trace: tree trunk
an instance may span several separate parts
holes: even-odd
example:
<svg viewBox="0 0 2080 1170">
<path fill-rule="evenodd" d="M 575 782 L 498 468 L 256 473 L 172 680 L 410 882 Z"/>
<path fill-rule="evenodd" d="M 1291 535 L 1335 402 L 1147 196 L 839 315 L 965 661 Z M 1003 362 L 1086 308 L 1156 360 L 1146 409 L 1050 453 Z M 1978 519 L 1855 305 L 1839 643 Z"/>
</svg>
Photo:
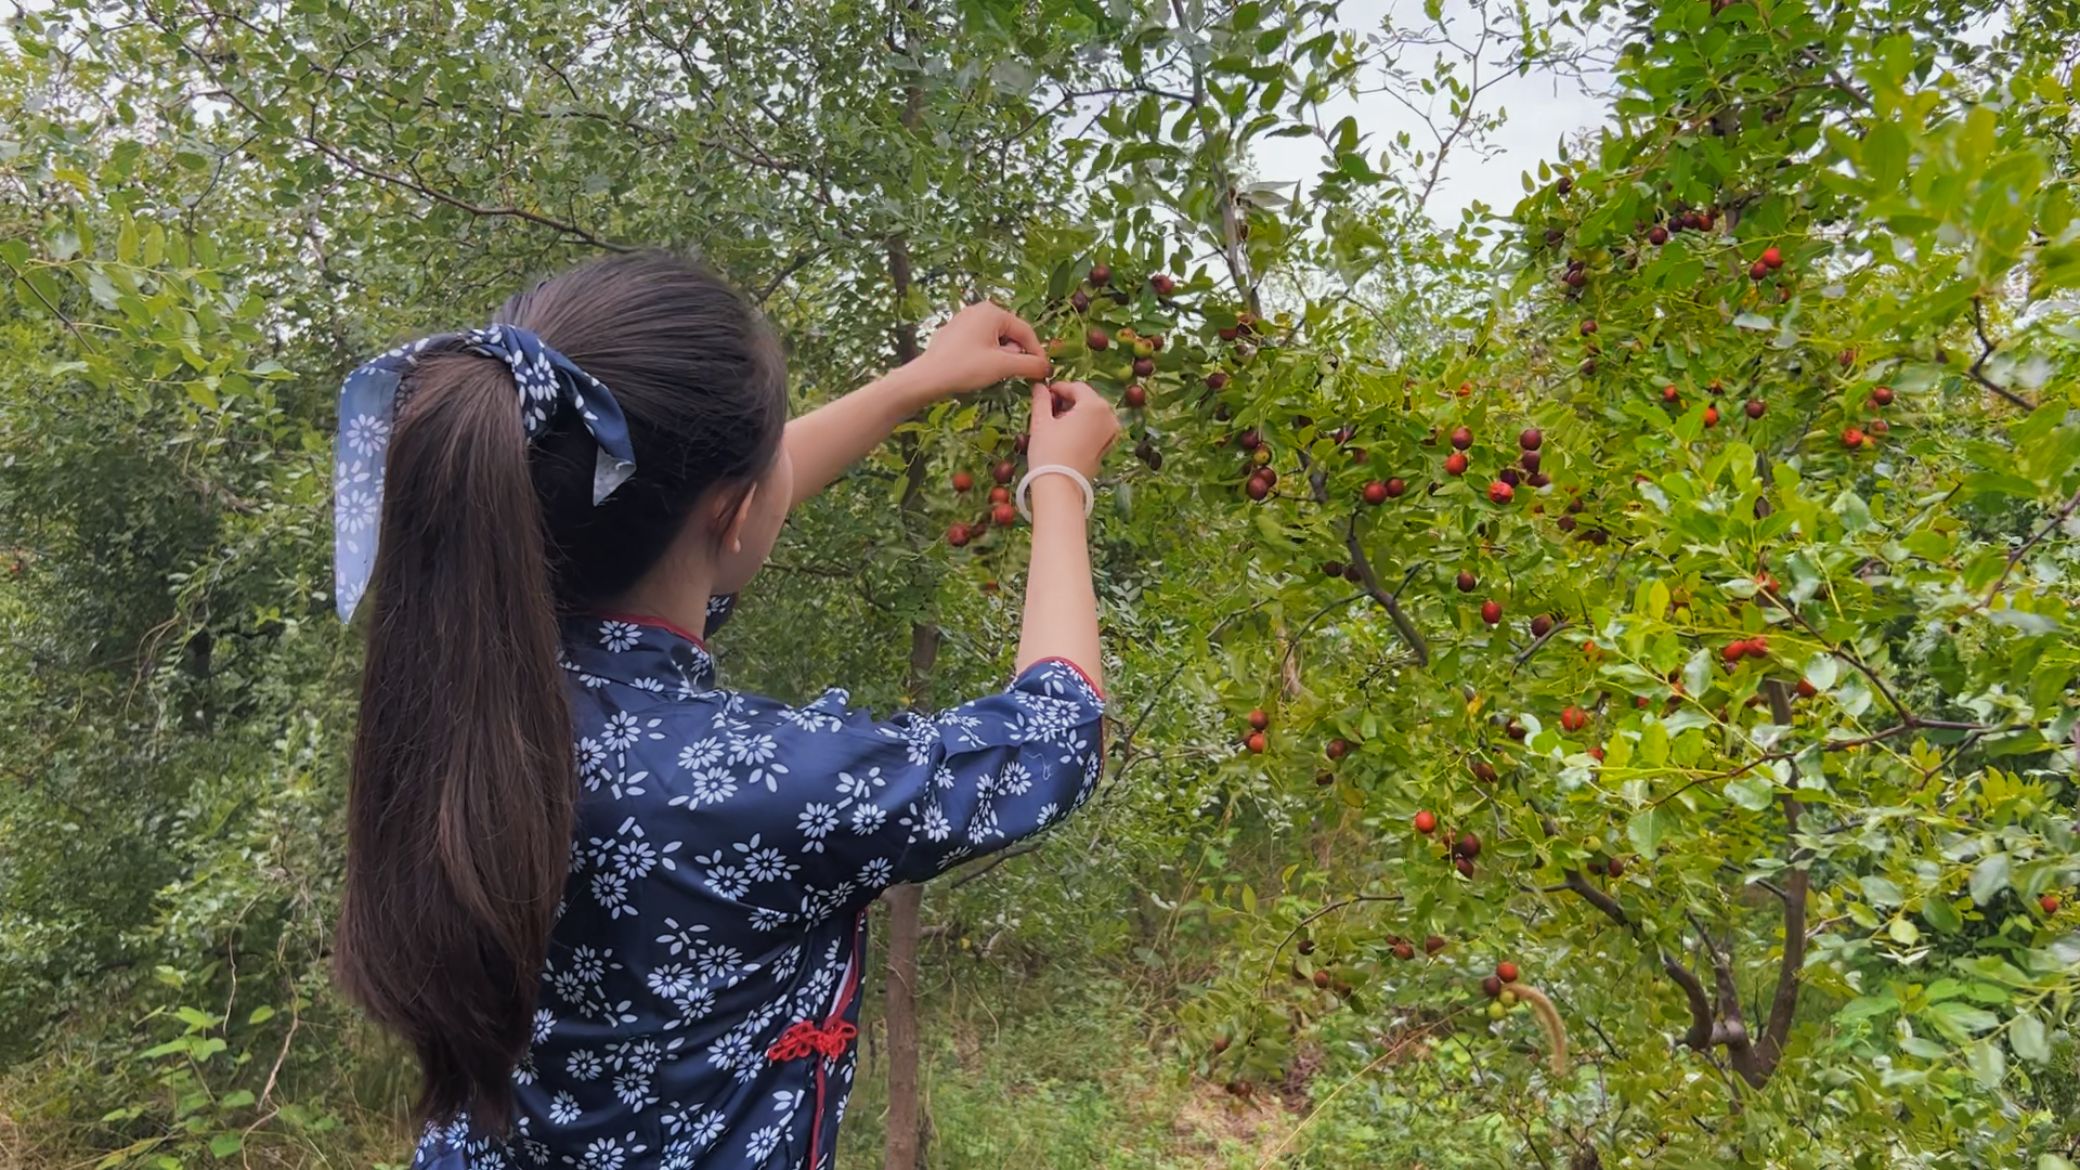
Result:
<svg viewBox="0 0 2080 1170">
<path fill-rule="evenodd" d="M 915 1170 L 922 1165 L 923 1137 L 928 1123 L 922 1105 L 920 1077 L 921 1056 L 916 1001 L 918 947 L 921 940 L 922 885 L 897 885 L 882 895 L 889 908 L 889 942 L 884 999 L 888 1060 L 885 1170 Z M 913 711 L 927 707 L 928 686 L 940 642 L 940 631 L 934 624 L 913 624 L 908 681 Z"/>
<path fill-rule="evenodd" d="M 919 1030 L 916 1005 L 917 959 L 921 935 L 922 885 L 898 885 L 882 895 L 889 906 L 889 950 L 884 1008 L 888 1043 L 888 1098 L 884 1170 L 917 1170 L 923 1163 L 924 1139 L 930 1125 L 921 1098 Z M 888 240 L 887 249 L 894 311 L 893 346 L 898 366 L 915 360 L 921 351 L 917 325 L 908 312 L 913 273 L 908 237 L 899 233 Z M 907 688 L 911 710 L 921 713 L 930 709 L 930 683 L 940 642 L 940 629 L 928 621 L 912 624 Z M 913 437 L 906 437 L 906 483 L 900 507 L 909 513 L 921 506 L 925 463 Z M 922 89 L 914 82 L 906 86 L 901 125 L 913 132 L 922 121 Z M 909 0 L 908 8 L 914 19 L 922 0 Z"/>
<path fill-rule="evenodd" d="M 888 1064 L 888 1099 L 885 1156 L 885 1170 L 914 1170 L 921 1165 L 922 1114 L 920 1084 L 920 1055 L 915 996 L 922 885 L 898 885 L 883 895 L 889 907 L 889 946 L 885 1000 Z"/>
<path fill-rule="evenodd" d="M 888 1098 L 884 1170 L 915 1170 L 922 1165 L 923 1137 L 928 1124 L 921 1100 L 919 1036 L 916 1003 L 917 954 L 921 936 L 921 885 L 898 885 L 882 896 L 889 906 L 889 950 L 884 1007 L 888 1047 Z M 908 319 L 906 307 L 912 284 L 912 266 L 907 238 L 898 234 L 888 242 L 888 263 L 895 309 L 893 344 L 898 365 L 917 359 L 921 350 L 916 323 Z M 940 628 L 926 621 L 912 624 L 907 688 L 912 711 L 929 710 L 929 688 L 940 640 Z M 903 511 L 915 510 L 921 499 L 925 463 L 912 440 L 907 446 L 907 482 L 901 504 Z M 914 85 L 907 90 L 903 125 L 914 129 L 921 109 L 921 93 Z"/>
</svg>

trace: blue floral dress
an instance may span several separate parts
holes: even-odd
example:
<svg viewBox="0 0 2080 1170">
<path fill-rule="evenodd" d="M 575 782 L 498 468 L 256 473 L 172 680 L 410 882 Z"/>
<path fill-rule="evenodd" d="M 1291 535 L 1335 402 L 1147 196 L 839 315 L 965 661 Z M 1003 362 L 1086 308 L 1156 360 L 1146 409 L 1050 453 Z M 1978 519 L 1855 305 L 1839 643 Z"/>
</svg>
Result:
<svg viewBox="0 0 2080 1170">
<path fill-rule="evenodd" d="M 1077 668 L 1059 659 L 1033 664 L 1004 691 L 928 718 L 908 714 L 877 723 L 835 689 L 801 708 L 715 687 L 713 661 L 697 638 L 651 621 L 593 615 L 567 618 L 564 630 L 582 788 L 567 891 L 544 970 L 530 1051 L 517 1071 L 513 1130 L 504 1140 L 476 1130 L 466 1115 L 428 1127 L 412 1165 L 419 1170 L 554 1167 L 612 1170 L 828 1169 L 853 1075 L 867 907 L 887 885 L 923 880 L 1045 829 L 1090 798 L 1101 771 L 1101 697 Z M 710 607 L 710 630 L 728 615 L 728 598 Z"/>
</svg>

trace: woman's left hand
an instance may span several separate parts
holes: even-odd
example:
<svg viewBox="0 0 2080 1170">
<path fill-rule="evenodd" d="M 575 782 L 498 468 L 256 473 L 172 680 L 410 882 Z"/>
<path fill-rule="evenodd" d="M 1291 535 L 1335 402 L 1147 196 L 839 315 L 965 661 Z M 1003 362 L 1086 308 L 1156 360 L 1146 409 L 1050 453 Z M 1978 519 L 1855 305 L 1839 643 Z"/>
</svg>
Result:
<svg viewBox="0 0 2080 1170">
<path fill-rule="evenodd" d="M 901 371 L 913 390 L 927 401 L 983 388 L 1010 379 L 1044 380 L 1051 369 L 1035 330 L 1017 315 L 991 302 L 967 305 L 933 335 L 925 353 Z"/>
</svg>

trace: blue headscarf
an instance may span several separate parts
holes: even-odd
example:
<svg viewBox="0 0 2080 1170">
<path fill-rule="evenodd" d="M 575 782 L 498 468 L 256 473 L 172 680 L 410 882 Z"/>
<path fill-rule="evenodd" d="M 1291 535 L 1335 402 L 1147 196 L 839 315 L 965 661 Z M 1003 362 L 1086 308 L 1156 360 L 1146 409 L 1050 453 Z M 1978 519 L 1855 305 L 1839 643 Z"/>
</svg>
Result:
<svg viewBox="0 0 2080 1170">
<path fill-rule="evenodd" d="M 488 327 L 420 339 L 393 350 L 357 368 L 346 378 L 341 391 L 335 467 L 335 599 L 341 620 L 349 620 L 366 587 L 375 559 L 383 491 L 385 456 L 393 429 L 397 391 L 404 378 L 426 354 L 460 350 L 502 360 L 511 370 L 517 387 L 519 421 L 529 442 L 538 437 L 565 406 L 576 411 L 598 444 L 593 483 L 594 506 L 604 501 L 636 470 L 626 422 L 610 390 L 531 332 L 509 325 L 495 324 Z"/>
</svg>

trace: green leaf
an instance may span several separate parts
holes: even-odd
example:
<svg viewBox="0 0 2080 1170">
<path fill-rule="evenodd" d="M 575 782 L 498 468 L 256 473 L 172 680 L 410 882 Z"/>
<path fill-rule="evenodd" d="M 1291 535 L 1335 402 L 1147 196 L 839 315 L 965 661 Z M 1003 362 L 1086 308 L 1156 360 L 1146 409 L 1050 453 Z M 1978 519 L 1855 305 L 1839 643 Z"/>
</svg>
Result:
<svg viewBox="0 0 2080 1170">
<path fill-rule="evenodd" d="M 1971 1035 L 1993 1029 L 2000 1021 L 1992 1012 L 1953 1000 L 1934 1004 L 1919 1014 L 1934 1023 L 1957 1043 L 1969 1043 Z"/>
<path fill-rule="evenodd" d="M 1861 171 L 1870 181 L 1875 192 L 1882 193 L 1897 186 L 1905 176 L 1910 148 L 1904 131 L 1898 124 L 1882 119 L 1875 119 L 1867 128 L 1861 151 Z"/>
<path fill-rule="evenodd" d="M 1742 808 L 1752 811 L 1759 811 L 1769 808 L 1773 801 L 1774 787 L 1769 780 L 1752 772 L 1727 783 L 1724 790 L 1729 799 Z"/>
<path fill-rule="evenodd" d="M 1864 875 L 1859 879 L 1865 898 L 1875 905 L 1888 908 L 1901 905 L 1905 900 L 1897 885 L 1887 878 L 1877 875 Z"/>
<path fill-rule="evenodd" d="M 1712 656 L 1708 650 L 1699 649 L 1690 656 L 1683 669 L 1683 679 L 1686 691 L 1692 696 L 1703 696 L 1709 688 L 1712 676 Z"/>
<path fill-rule="evenodd" d="M 1872 519 L 1869 508 L 1865 501 L 1853 491 L 1844 489 L 1834 500 L 1833 509 L 1843 525 L 1845 532 L 1852 534 L 1860 533 L 1871 527 Z"/>
<path fill-rule="evenodd" d="M 1834 1018 L 1838 1023 L 1849 1024 L 1891 1013 L 1901 1007 L 1898 999 L 1889 994 L 1864 996 L 1853 999 L 1836 1012 Z"/>
<path fill-rule="evenodd" d="M 2011 859 L 2007 853 L 1997 853 L 1984 858 L 1974 867 L 1969 880 L 1969 891 L 1975 903 L 1982 906 L 1987 904 L 2004 889 L 2008 888 L 2011 878 Z"/>
<path fill-rule="evenodd" d="M 2005 1078 L 2006 1066 L 2005 1052 L 2001 1046 L 1992 1040 L 1981 1040 L 1968 1050 L 1967 1061 L 1975 1079 L 1984 1089 L 1996 1089 Z"/>
<path fill-rule="evenodd" d="M 1667 816 L 1660 809 L 1650 808 L 1635 815 L 1629 820 L 1626 831 L 1628 838 L 1637 852 L 1646 857 L 1655 856 L 1667 827 Z"/>
<path fill-rule="evenodd" d="M 273 1017 L 276 1013 L 273 1007 L 266 1005 L 262 1005 L 257 1007 L 249 1014 L 248 1025 L 258 1025 Z"/>
<path fill-rule="evenodd" d="M 1670 739 L 1666 725 L 1657 720 L 1649 722 L 1642 730 L 1639 741 L 1640 758 L 1646 765 L 1656 767 L 1665 765 L 1669 759 Z"/>
<path fill-rule="evenodd" d="M 1955 932 L 1963 926 L 1963 918 L 1948 899 L 1937 896 L 1931 896 L 1924 901 L 1921 912 L 1924 919 L 1937 931 L 1945 933 Z"/>
<path fill-rule="evenodd" d="M 1986 611 L 1987 620 L 1995 624 L 2018 630 L 2026 634 L 2037 635 L 2051 633 L 2059 629 L 2061 625 L 2055 620 L 2033 612 L 2011 608 L 2001 608 Z"/>
<path fill-rule="evenodd" d="M 243 1137 L 241 1133 L 233 1131 L 218 1134 L 210 1139 L 209 1148 L 212 1154 L 219 1159 L 227 1158 L 243 1149 Z"/>
<path fill-rule="evenodd" d="M 2046 1027 L 2042 1018 L 2033 1010 L 2024 1010 L 2016 1015 L 2011 1022 L 2008 1033 L 2009 1042 L 2018 1058 L 2034 1064 L 2049 1064 L 2052 1055 Z"/>
</svg>

